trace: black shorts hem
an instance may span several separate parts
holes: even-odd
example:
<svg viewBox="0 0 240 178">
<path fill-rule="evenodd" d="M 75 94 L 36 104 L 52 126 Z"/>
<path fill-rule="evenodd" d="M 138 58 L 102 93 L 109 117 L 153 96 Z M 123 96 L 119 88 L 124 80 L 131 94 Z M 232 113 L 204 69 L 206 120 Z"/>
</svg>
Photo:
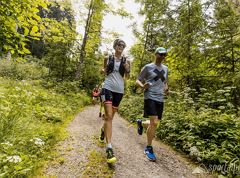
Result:
<svg viewBox="0 0 240 178">
<path fill-rule="evenodd" d="M 101 100 L 103 103 L 107 101 L 109 102 L 110 101 L 112 102 L 112 106 L 116 108 L 118 108 L 119 105 L 122 99 L 123 95 L 123 93 L 119 93 L 113 92 L 110 90 L 103 88 L 100 95 L 101 95 Z"/>
<path fill-rule="evenodd" d="M 148 118 L 150 116 L 157 116 L 159 120 L 161 120 L 163 111 L 164 103 L 162 102 L 157 101 L 150 99 L 144 99 L 144 113 L 143 117 Z"/>
</svg>

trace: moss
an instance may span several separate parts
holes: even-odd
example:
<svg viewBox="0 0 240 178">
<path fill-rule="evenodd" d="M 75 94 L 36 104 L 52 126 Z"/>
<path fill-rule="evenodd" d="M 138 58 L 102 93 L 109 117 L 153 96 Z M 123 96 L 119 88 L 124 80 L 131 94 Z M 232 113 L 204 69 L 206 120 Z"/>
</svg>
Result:
<svg viewBox="0 0 240 178">
<path fill-rule="evenodd" d="M 63 164 L 65 160 L 65 158 L 63 157 L 59 157 L 57 161 L 61 164 Z"/>
<path fill-rule="evenodd" d="M 83 173 L 83 177 L 95 177 L 110 178 L 112 177 L 114 173 L 114 169 L 111 168 L 107 163 L 107 162 L 106 158 L 104 154 L 95 150 L 93 150 L 89 152 L 88 159 L 88 163 L 86 164 L 86 168 L 84 172 Z"/>
</svg>

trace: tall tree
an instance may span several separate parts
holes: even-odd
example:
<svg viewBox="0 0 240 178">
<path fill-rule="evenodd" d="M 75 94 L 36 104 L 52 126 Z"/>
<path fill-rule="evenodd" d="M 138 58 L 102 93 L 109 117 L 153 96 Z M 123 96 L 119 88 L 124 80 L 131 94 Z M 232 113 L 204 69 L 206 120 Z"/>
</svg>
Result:
<svg viewBox="0 0 240 178">
<path fill-rule="evenodd" d="M 139 32 L 135 29 L 134 32 L 135 36 L 139 39 L 139 43 L 135 45 L 131 51 L 132 55 L 136 57 L 134 61 L 134 70 L 137 74 L 144 65 L 152 60 L 150 56 L 154 49 L 160 45 L 162 46 L 166 46 L 167 40 L 167 34 L 168 30 L 166 30 L 166 25 L 165 27 L 166 20 L 165 18 L 168 6 L 168 1 L 166 0 L 143 0 L 138 0 L 135 2 L 139 2 L 142 6 L 142 7 L 138 13 L 146 17 L 143 26 L 143 33 Z"/>
<path fill-rule="evenodd" d="M 43 11 L 43 21 L 46 28 L 43 32 L 43 37 L 42 41 L 44 45 L 44 57 L 42 61 L 49 69 L 49 74 L 56 77 L 60 80 L 64 80 L 66 77 L 70 79 L 73 78 L 73 74 L 75 70 L 73 54 L 76 51 L 73 51 L 73 47 L 77 37 L 76 28 L 73 10 L 71 8 L 71 4 L 66 2 L 52 2 L 47 12 Z"/>
<path fill-rule="evenodd" d="M 215 74 L 221 76 L 222 80 L 231 85 L 234 85 L 233 78 L 239 74 L 240 68 L 240 50 L 239 52 L 240 46 L 240 13 L 234 9 L 235 5 L 231 2 L 228 2 L 224 0 L 216 0 L 214 6 L 214 11 L 213 20 L 211 26 L 211 30 L 212 32 L 211 37 L 211 41 L 209 46 L 210 56 L 209 61 L 209 65 L 214 66 L 212 69 Z M 237 110 L 239 94 L 240 95 L 239 91 L 234 90 L 233 95 L 233 102 Z"/>
<path fill-rule="evenodd" d="M 85 84 L 89 83 L 90 85 L 94 83 L 93 81 L 97 79 L 96 73 L 98 73 L 99 69 L 96 69 L 96 65 L 95 63 L 99 57 L 98 53 L 100 44 L 101 44 L 101 37 L 102 23 L 104 12 L 104 10 L 106 6 L 105 2 L 101 0 L 91 0 L 87 6 L 88 10 L 86 22 L 84 30 L 84 33 L 81 46 L 79 53 L 80 51 L 79 59 L 77 64 L 76 79 L 81 80 L 83 84 Z M 87 81 L 89 82 L 84 82 Z"/>
<path fill-rule="evenodd" d="M 118 8 L 114 7 L 110 4 L 105 3 L 105 1 L 101 0 L 92 0 L 90 1 L 86 1 L 87 13 L 87 17 L 85 21 L 84 33 L 81 44 L 79 52 L 79 59 L 77 63 L 76 79 L 81 81 L 82 85 L 86 85 L 88 84 L 87 88 L 90 88 L 101 80 L 101 78 L 99 74 L 100 66 L 103 56 L 101 53 L 100 48 L 102 40 L 102 35 L 103 31 L 102 27 L 102 23 L 104 15 L 110 13 L 124 17 L 129 15 L 122 7 Z M 111 36 L 116 36 L 113 32 Z M 122 1 L 120 4 L 125 1 L 120 0 Z"/>
<path fill-rule="evenodd" d="M 204 31 L 206 24 L 203 14 L 202 9 L 202 5 L 200 0 L 182 0 L 178 6 L 176 10 L 176 31 L 174 36 L 172 39 L 172 45 L 173 49 L 171 51 L 172 55 L 173 55 L 170 61 L 171 69 L 176 72 L 176 76 L 180 76 L 181 80 L 186 82 L 187 85 L 191 87 L 196 87 L 197 76 L 202 75 L 203 71 L 202 70 L 201 65 L 203 61 L 202 59 L 201 46 L 204 40 Z"/>
<path fill-rule="evenodd" d="M 219 75 L 224 75 L 225 77 L 232 78 L 239 70 L 239 65 L 240 55 L 239 51 L 240 43 L 240 38 L 239 40 L 240 33 L 239 29 L 240 23 L 240 15 L 234 10 L 232 5 L 224 0 L 216 0 L 215 3 L 214 13 L 214 17 L 213 21 L 211 25 L 212 33 L 211 38 L 210 49 L 212 53 L 211 63 L 210 64 L 214 66 L 214 68 Z"/>
</svg>

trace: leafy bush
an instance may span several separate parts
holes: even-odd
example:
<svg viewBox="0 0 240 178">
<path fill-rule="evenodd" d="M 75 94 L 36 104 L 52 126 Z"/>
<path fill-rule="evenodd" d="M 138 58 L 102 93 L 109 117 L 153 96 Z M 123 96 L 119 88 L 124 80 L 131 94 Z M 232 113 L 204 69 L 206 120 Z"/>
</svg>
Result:
<svg viewBox="0 0 240 178">
<path fill-rule="evenodd" d="M 157 137 L 170 144 L 175 148 L 183 151 L 191 156 L 195 160 L 208 166 L 215 165 L 226 165 L 226 167 L 230 168 L 235 166 L 235 168 L 240 166 L 239 158 L 240 156 L 240 121 L 235 114 L 234 109 L 231 104 L 231 94 L 233 87 L 227 87 L 212 93 L 204 89 L 201 89 L 202 94 L 197 96 L 194 100 L 191 96 L 195 91 L 189 88 L 185 88 L 185 90 L 181 92 L 171 92 L 170 96 L 166 99 L 162 121 L 161 121 L 156 133 Z M 143 119 L 142 115 L 143 111 L 143 95 L 132 95 L 128 94 L 124 98 L 121 104 L 120 113 L 131 122 L 134 122 L 138 119 Z M 231 169 L 227 172 L 223 169 L 218 171 L 220 173 L 231 177 L 237 174 L 236 169 Z"/>
<path fill-rule="evenodd" d="M 47 68 L 42 67 L 36 64 L 37 63 L 32 63 L 16 62 L 3 60 L 1 61 L 0 62 L 0 76 L 5 77 L 21 80 L 25 80 L 32 79 L 32 80 L 41 79 L 47 76 L 48 72 Z"/>
<path fill-rule="evenodd" d="M 223 113 L 221 109 L 213 109 L 202 107 L 198 110 L 188 107 L 186 101 L 182 100 L 177 101 L 170 98 L 166 105 L 164 113 L 164 117 L 159 126 L 157 132 L 157 136 L 161 139 L 167 142 L 172 145 L 177 149 L 179 149 L 189 154 L 193 158 L 199 162 L 203 163 L 207 165 L 227 165 L 228 168 L 233 164 L 238 167 L 239 166 L 240 146 L 239 139 L 240 141 L 240 122 L 236 115 L 232 114 Z M 221 172 L 222 174 L 226 174 L 230 175 L 234 172 Z"/>
<path fill-rule="evenodd" d="M 136 122 L 138 118 L 144 120 L 143 115 L 143 96 L 125 95 L 122 102 L 121 103 L 119 111 L 119 113 L 123 116 L 128 120 L 131 122 Z"/>
<path fill-rule="evenodd" d="M 1 83 L 0 92 L 0 152 L 0 177 L 29 177 L 33 175 L 37 169 L 43 165 L 45 161 L 49 159 L 49 153 L 56 142 L 63 138 L 64 134 L 64 129 L 67 123 L 71 121 L 80 108 L 90 103 L 90 98 L 81 93 L 69 93 L 68 95 L 64 95 L 57 93 L 53 90 L 47 90 L 39 86 L 39 81 L 17 81 L 7 80 L 3 78 L 0 78 Z"/>
<path fill-rule="evenodd" d="M 80 82 L 78 81 L 64 81 L 60 82 L 52 79 L 48 81 L 42 81 L 42 85 L 47 89 L 52 89 L 57 92 L 60 93 L 64 94 L 75 93 L 80 93 L 84 91 L 80 88 Z"/>
</svg>

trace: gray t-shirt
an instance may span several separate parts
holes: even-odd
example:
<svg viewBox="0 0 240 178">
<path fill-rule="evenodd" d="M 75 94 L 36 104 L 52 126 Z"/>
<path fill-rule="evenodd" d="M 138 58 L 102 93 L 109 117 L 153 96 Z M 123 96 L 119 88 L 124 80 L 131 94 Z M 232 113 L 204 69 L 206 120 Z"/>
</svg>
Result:
<svg viewBox="0 0 240 178">
<path fill-rule="evenodd" d="M 150 84 L 150 87 L 144 91 L 144 99 L 151 99 L 156 101 L 163 102 L 164 98 L 164 91 L 165 83 L 167 82 L 168 78 L 168 67 L 162 64 L 159 66 L 158 67 L 155 63 L 151 63 L 144 66 L 139 75 L 138 80 L 143 81 L 144 81 Z"/>
<path fill-rule="evenodd" d="M 119 68 L 121 63 L 121 61 L 116 61 L 115 59 L 114 64 L 114 68 L 113 72 L 108 75 L 105 79 L 104 83 L 103 88 L 107 89 L 113 92 L 120 93 L 124 93 L 124 80 L 122 76 L 121 76 L 119 72 Z"/>
</svg>

